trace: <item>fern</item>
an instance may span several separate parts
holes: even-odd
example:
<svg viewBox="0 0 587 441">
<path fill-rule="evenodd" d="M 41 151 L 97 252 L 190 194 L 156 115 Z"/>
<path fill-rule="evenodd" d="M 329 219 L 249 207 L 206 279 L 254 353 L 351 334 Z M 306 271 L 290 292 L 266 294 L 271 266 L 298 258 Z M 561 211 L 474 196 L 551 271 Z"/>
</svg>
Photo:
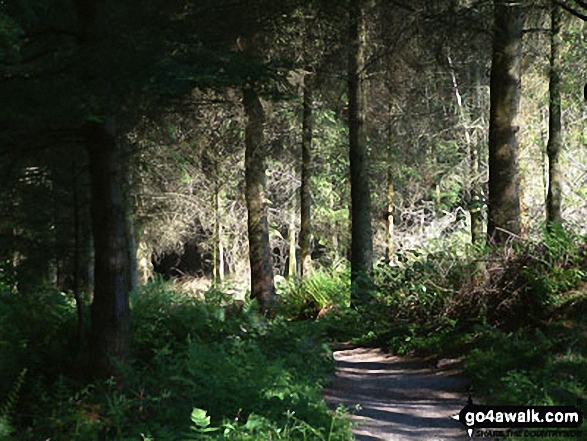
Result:
<svg viewBox="0 0 587 441">
<path fill-rule="evenodd" d="M 14 409 L 18 400 L 20 392 L 24 383 L 25 377 L 27 372 L 27 368 L 23 368 L 15 381 L 15 382 L 8 394 L 4 403 L 0 407 L 0 440 L 8 440 L 13 430 L 9 416 L 9 415 Z"/>
<path fill-rule="evenodd" d="M 16 380 L 12 388 L 9 392 L 5 401 L 0 407 L 0 416 L 6 417 L 15 407 L 19 397 L 20 391 L 24 383 L 25 378 L 28 368 L 23 368 Z"/>
</svg>

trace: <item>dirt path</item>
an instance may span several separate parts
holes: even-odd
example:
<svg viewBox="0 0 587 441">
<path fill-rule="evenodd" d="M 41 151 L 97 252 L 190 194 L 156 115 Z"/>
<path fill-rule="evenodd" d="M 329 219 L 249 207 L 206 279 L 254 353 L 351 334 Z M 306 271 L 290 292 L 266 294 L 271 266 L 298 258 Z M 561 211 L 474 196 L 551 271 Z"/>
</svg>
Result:
<svg viewBox="0 0 587 441">
<path fill-rule="evenodd" d="M 450 418 L 466 404 L 468 382 L 459 372 L 450 360 L 442 360 L 435 368 L 431 363 L 422 359 L 397 357 L 388 355 L 379 350 L 359 348 L 334 352 L 337 367 L 336 376 L 332 384 L 325 392 L 325 398 L 333 407 L 342 404 L 351 410 L 358 404 L 362 407 L 352 418 L 353 422 L 360 423 L 354 430 L 356 440 L 363 441 L 383 440 L 388 441 L 445 441 L 468 440 L 465 430 L 459 423 Z"/>
</svg>

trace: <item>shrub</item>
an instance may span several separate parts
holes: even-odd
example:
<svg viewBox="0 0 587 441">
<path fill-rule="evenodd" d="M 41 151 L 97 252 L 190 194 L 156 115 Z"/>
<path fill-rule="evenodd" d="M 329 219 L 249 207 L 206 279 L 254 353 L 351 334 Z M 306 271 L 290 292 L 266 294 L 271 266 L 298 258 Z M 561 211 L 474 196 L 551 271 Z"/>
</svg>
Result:
<svg viewBox="0 0 587 441">
<path fill-rule="evenodd" d="M 348 307 L 350 303 L 350 271 L 348 265 L 340 263 L 329 269 L 315 269 L 310 276 L 302 279 L 293 278 L 289 280 L 281 280 L 277 287 L 280 298 L 280 314 L 287 317 L 302 318 L 316 318 L 319 312 L 328 308 L 336 306 L 341 307 Z"/>
</svg>

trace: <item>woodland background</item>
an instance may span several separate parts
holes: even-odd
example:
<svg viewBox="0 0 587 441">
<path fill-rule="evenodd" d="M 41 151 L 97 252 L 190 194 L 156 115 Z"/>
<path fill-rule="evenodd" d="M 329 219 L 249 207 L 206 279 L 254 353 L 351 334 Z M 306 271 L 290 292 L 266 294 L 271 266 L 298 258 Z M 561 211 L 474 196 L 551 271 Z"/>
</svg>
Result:
<svg viewBox="0 0 587 441">
<path fill-rule="evenodd" d="M 587 3 L 581 0 L 537 1 L 468 0 L 234 1 L 0 0 L 0 439 L 271 439 L 349 439 L 350 431 L 341 411 L 328 410 L 320 395 L 333 365 L 326 342 L 345 341 L 383 347 L 395 353 L 458 354 L 484 396 L 518 404 L 585 403 L 587 382 L 585 221 L 586 155 Z"/>
</svg>

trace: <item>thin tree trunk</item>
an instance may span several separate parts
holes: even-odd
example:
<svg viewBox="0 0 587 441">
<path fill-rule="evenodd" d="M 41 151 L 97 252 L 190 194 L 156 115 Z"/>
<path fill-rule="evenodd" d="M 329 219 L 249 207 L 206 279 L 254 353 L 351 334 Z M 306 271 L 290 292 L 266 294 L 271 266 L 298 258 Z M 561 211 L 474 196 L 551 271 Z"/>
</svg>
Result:
<svg viewBox="0 0 587 441">
<path fill-rule="evenodd" d="M 478 173 L 478 157 L 477 146 L 473 141 L 472 117 L 466 111 L 463 103 L 455 70 L 450 56 L 447 56 L 448 62 L 450 68 L 454 92 L 457 105 L 459 112 L 459 120 L 464 129 L 467 157 L 467 169 L 465 181 L 465 188 L 467 208 L 470 218 L 470 223 L 471 243 L 474 245 L 478 243 L 480 238 L 480 216 L 479 197 L 476 182 L 476 177 Z"/>
<path fill-rule="evenodd" d="M 301 261 L 301 273 L 302 277 L 309 275 L 312 269 L 312 262 L 311 258 L 312 248 L 312 236 L 311 213 L 312 198 L 311 193 L 312 161 L 312 136 L 313 126 L 312 103 L 312 92 L 310 88 L 309 80 L 306 75 L 304 78 L 303 91 L 302 128 L 302 164 L 300 193 L 301 197 L 301 225 L 299 243 L 300 241 Z"/>
<path fill-rule="evenodd" d="M 132 209 L 129 204 L 125 202 L 128 212 L 126 218 L 127 231 L 128 249 L 130 264 L 130 291 L 138 293 L 139 287 L 138 269 L 137 248 L 136 240 L 134 223 L 132 215 Z M 123 198 L 126 202 L 127 197 L 123 194 Z"/>
<path fill-rule="evenodd" d="M 77 339 L 78 351 L 81 353 L 84 341 L 85 333 L 85 326 L 84 307 L 81 292 L 81 239 L 80 234 L 81 230 L 79 193 L 80 189 L 79 176 L 77 158 L 77 152 L 75 152 L 72 172 L 73 180 L 73 198 L 72 203 L 73 207 L 74 229 L 74 256 L 73 279 L 73 293 L 76 306 L 77 318 Z"/>
<path fill-rule="evenodd" d="M 134 268 L 130 256 L 129 246 L 131 242 L 128 236 L 130 231 L 127 206 L 122 185 L 126 182 L 124 162 L 115 140 L 115 135 L 103 124 L 87 123 L 85 130 L 86 145 L 88 150 L 91 188 L 91 212 L 94 246 L 94 293 L 91 311 L 90 347 L 92 362 L 97 376 L 116 376 L 115 361 L 125 362 L 129 354 L 130 340 L 129 320 L 130 316 L 129 301 L 129 292 L 132 286 Z"/>
<path fill-rule="evenodd" d="M 502 0 L 495 0 L 495 25 L 493 41 L 493 54 L 490 85 L 491 89 L 491 99 L 489 141 L 489 175 L 488 242 L 502 246 L 511 237 L 520 235 L 520 209 L 518 163 L 518 145 L 516 134 L 520 128 L 515 125 L 519 104 L 521 81 L 521 70 L 520 65 L 521 57 L 522 25 L 520 5 Z"/>
<path fill-rule="evenodd" d="M 218 284 L 222 282 L 224 278 L 224 249 L 222 241 L 221 212 L 221 189 L 219 184 L 217 183 L 215 187 L 214 197 L 215 217 L 214 248 L 214 283 Z M 216 171 L 218 174 L 218 167 Z"/>
<path fill-rule="evenodd" d="M 364 76 L 366 39 L 366 26 L 364 0 L 352 0 L 350 14 L 350 34 L 351 48 L 349 56 L 349 148 L 351 199 L 351 279 L 354 285 L 354 294 L 360 298 L 365 295 L 370 283 L 373 265 L 373 249 L 371 215 L 371 196 L 368 175 L 366 134 L 364 126 L 365 108 Z"/>
<path fill-rule="evenodd" d="M 390 263 L 394 261 L 394 254 L 395 250 L 394 241 L 394 220 L 393 216 L 394 206 L 394 187 L 392 167 L 392 157 L 391 150 L 388 150 L 387 179 L 387 205 L 386 228 L 386 254 L 387 262 Z"/>
<path fill-rule="evenodd" d="M 560 33 L 561 27 L 562 11 L 560 7 L 553 3 L 551 7 L 551 52 L 550 57 L 549 104 L 549 136 L 547 145 L 548 165 L 548 189 L 546 201 L 547 217 L 547 228 L 551 228 L 552 224 L 557 224 L 561 225 L 563 221 L 561 211 L 563 174 L 561 166 L 560 157 L 562 146 L 561 101 L 561 81 L 560 77 L 561 69 L 560 53 L 561 39 Z"/>
<path fill-rule="evenodd" d="M 470 199 L 471 235 L 471 241 L 473 245 L 481 244 L 482 238 L 483 228 L 482 209 L 483 205 L 481 201 L 483 193 L 479 182 L 481 149 L 484 141 L 483 130 L 485 120 L 484 115 L 484 100 L 481 83 L 482 83 L 482 74 L 481 70 L 478 66 L 475 71 L 476 93 L 476 108 L 480 112 L 479 121 L 481 128 L 477 127 L 475 131 L 475 141 L 470 153 L 470 174 L 471 178 Z"/>
<path fill-rule="evenodd" d="M 386 259 L 388 263 L 393 262 L 395 249 L 394 244 L 394 220 L 393 216 L 394 192 L 393 167 L 393 156 L 392 147 L 393 137 L 392 128 L 393 106 L 390 106 L 389 113 L 389 117 L 387 135 L 388 140 L 387 151 L 387 201 L 386 224 Z"/>
<path fill-rule="evenodd" d="M 293 211 L 292 211 L 288 229 L 288 259 L 287 278 L 294 278 L 297 274 L 296 246 L 296 238 L 295 215 Z"/>
<path fill-rule="evenodd" d="M 257 299 L 261 312 L 266 315 L 271 315 L 275 298 L 274 278 L 269 243 L 269 235 L 266 204 L 264 150 L 264 111 L 258 95 L 251 86 L 244 86 L 243 91 L 243 103 L 247 120 L 245 131 L 245 175 L 246 187 L 245 192 L 248 214 L 248 225 L 249 255 L 251 275 L 251 297 Z"/>
</svg>

